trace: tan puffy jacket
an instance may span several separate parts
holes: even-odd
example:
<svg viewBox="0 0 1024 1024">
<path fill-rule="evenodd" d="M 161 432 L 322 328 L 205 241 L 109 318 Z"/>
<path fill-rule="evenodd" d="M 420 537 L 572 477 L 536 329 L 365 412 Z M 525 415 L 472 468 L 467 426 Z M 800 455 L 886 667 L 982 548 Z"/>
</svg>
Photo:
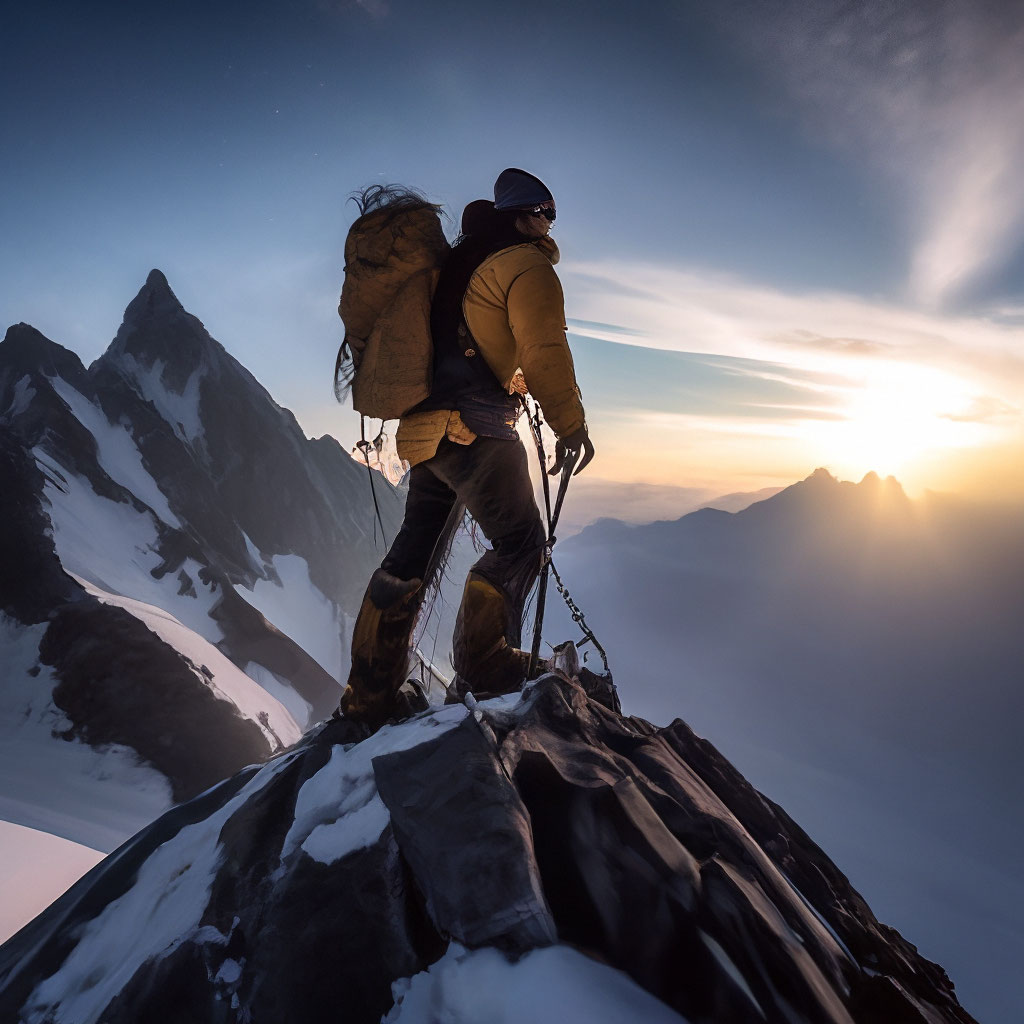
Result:
<svg viewBox="0 0 1024 1024">
<path fill-rule="evenodd" d="M 553 240 L 546 238 L 503 249 L 487 258 L 474 273 L 464 297 L 463 312 L 477 348 L 503 387 L 509 388 L 516 370 L 521 368 L 530 393 L 537 399 L 548 423 L 560 438 L 570 435 L 584 425 L 585 415 L 566 336 L 563 292 L 554 268 L 559 252 Z M 413 464 L 431 457 L 444 435 L 459 443 L 469 443 L 475 438 L 455 411 L 439 410 L 403 415 L 397 434 L 398 454 Z"/>
</svg>

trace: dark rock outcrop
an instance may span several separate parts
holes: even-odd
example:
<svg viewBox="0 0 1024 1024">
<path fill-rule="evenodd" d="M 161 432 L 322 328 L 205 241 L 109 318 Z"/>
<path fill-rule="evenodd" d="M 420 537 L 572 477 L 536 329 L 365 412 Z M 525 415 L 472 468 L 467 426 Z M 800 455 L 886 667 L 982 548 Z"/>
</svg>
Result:
<svg viewBox="0 0 1024 1024">
<path fill-rule="evenodd" d="M 893 930 L 881 925 L 838 869 L 781 809 L 755 791 L 719 753 L 678 720 L 664 730 L 607 709 L 562 675 L 549 674 L 520 699 L 433 711 L 362 741 L 346 722 L 330 722 L 255 773 L 252 769 L 157 821 L 81 881 L 0 950 L 0 1012 L 30 1024 L 72 1014 L 79 1023 L 137 1021 L 378 1021 L 393 1003 L 391 982 L 427 969 L 451 942 L 502 949 L 511 959 L 549 943 L 567 944 L 623 972 L 695 1024 L 764 1020 L 772 1024 L 969 1024 L 947 976 Z M 129 925 L 145 907 L 146 928 Z"/>
<path fill-rule="evenodd" d="M 169 779 L 175 801 L 188 800 L 237 771 L 238 766 L 265 760 L 275 749 L 254 722 L 239 715 L 234 705 L 213 695 L 200 667 L 164 643 L 131 613 L 86 596 L 57 610 L 39 648 L 40 662 L 52 666 L 59 681 L 53 692 L 53 702 L 72 722 L 61 738 L 77 738 L 94 746 L 125 744 Z"/>
<path fill-rule="evenodd" d="M 0 611 L 26 624 L 44 622 L 55 604 L 70 600 L 79 588 L 65 573 L 55 552 L 52 538 L 46 534 L 49 524 L 41 500 L 43 477 L 34 460 L 7 428 L 0 427 L 0 510 Z"/>
</svg>

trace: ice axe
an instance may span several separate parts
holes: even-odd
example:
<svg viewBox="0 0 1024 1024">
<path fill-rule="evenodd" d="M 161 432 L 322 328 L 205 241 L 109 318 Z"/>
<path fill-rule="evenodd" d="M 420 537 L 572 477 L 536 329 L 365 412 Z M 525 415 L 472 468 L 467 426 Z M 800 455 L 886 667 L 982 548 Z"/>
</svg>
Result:
<svg viewBox="0 0 1024 1024">
<path fill-rule="evenodd" d="M 530 661 L 529 678 L 535 678 L 539 667 L 543 620 L 545 608 L 548 578 L 552 560 L 552 552 L 555 541 L 555 530 L 569 482 L 576 464 L 580 457 L 582 449 L 569 449 L 565 454 L 561 468 L 560 481 L 553 510 L 550 503 L 550 491 L 548 485 L 546 472 L 542 473 L 544 494 L 548 526 L 548 535 L 543 551 L 543 558 L 538 593 L 535 626 Z M 540 435 L 538 422 L 535 436 Z"/>
</svg>

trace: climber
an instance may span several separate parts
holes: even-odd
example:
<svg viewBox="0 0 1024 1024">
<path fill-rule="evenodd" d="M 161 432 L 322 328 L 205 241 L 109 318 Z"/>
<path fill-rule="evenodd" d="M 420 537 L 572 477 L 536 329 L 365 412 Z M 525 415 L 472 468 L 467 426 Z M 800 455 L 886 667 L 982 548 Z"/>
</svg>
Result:
<svg viewBox="0 0 1024 1024">
<path fill-rule="evenodd" d="M 446 556 L 454 532 L 467 508 L 492 546 L 469 571 L 455 628 L 454 659 L 460 695 L 468 689 L 478 696 L 512 692 L 526 680 L 530 656 L 518 648 L 525 600 L 539 572 L 546 538 L 529 476 L 527 454 L 516 430 L 521 398 L 529 389 L 558 439 L 552 473 L 558 473 L 565 458 L 582 454 L 576 473 L 594 457 L 566 335 L 562 290 L 554 269 L 559 250 L 548 234 L 557 212 L 552 194 L 537 177 L 512 167 L 498 175 L 492 201 L 478 200 L 465 207 L 461 236 L 443 259 L 429 311 L 434 366 L 428 397 L 401 417 L 396 437 L 399 455 L 412 465 L 403 525 L 380 568 L 372 575 L 353 631 L 351 669 L 340 712 L 375 727 L 395 713 L 398 690 L 405 680 L 411 635 L 424 592 Z"/>
</svg>

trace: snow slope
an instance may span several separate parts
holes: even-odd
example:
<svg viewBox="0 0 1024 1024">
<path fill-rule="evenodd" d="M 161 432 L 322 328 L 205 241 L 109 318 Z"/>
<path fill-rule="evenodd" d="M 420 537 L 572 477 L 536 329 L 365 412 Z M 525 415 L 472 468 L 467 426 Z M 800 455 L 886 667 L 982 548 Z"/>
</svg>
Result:
<svg viewBox="0 0 1024 1024">
<path fill-rule="evenodd" d="M 645 1024 L 687 1024 L 687 1020 L 648 993 L 623 972 L 589 958 L 570 946 L 560 945 L 534 950 L 513 964 L 495 948 L 469 950 L 452 942 L 443 957 L 418 975 L 394 982 L 395 1007 L 383 1018 L 383 1024 L 421 1024 L 438 1019 L 438 1007 L 444 1007 L 444 1024 L 522 1024 L 622 1024 L 627 1021 L 641 1021 Z"/>
<path fill-rule="evenodd" d="M 101 1012 L 145 961 L 169 957 L 183 940 L 205 930 L 200 924 L 221 859 L 218 837 L 231 816 L 285 770 L 298 754 L 286 753 L 261 768 L 232 798 L 208 818 L 182 829 L 145 861 L 134 884 L 88 925 L 74 952 L 56 972 L 32 992 L 24 1024 L 40 1024 L 49 1020 L 79 1024 L 97 1021 Z M 468 713 L 464 706 L 458 705 L 399 727 L 386 727 L 365 742 L 350 748 L 334 747 L 330 762 L 304 784 L 296 803 L 295 816 L 281 853 L 282 861 L 299 846 L 320 863 L 331 864 L 351 851 L 375 842 L 390 819 L 373 785 L 372 757 L 413 747 L 456 726 Z M 230 936 L 214 936 L 212 941 L 227 943 Z"/>
<path fill-rule="evenodd" d="M 133 750 L 124 746 L 93 747 L 80 741 L 54 737 L 71 724 L 50 698 L 55 682 L 48 667 L 38 663 L 38 645 L 47 628 L 44 624 L 28 627 L 0 613 L 0 662 L 4 667 L 4 684 L 0 693 L 0 819 L 62 836 L 106 853 L 171 806 L 171 790 L 165 777 L 141 761 Z"/>
<path fill-rule="evenodd" d="M 127 610 L 175 650 L 191 661 L 217 697 L 230 703 L 245 717 L 256 722 L 275 748 L 289 746 L 301 737 L 302 731 L 289 711 L 257 682 L 239 669 L 210 642 L 189 629 L 170 613 L 160 608 L 126 597 L 109 593 L 82 580 L 86 590 L 102 602 Z"/>
<path fill-rule="evenodd" d="M 31 829 L 0 820 L 0 875 L 5 881 L 5 898 L 0 904 L 0 943 L 4 942 L 55 900 L 85 873 L 103 859 L 104 854 L 85 846 L 75 844 L 44 831 Z"/>
<path fill-rule="evenodd" d="M 263 567 L 266 577 L 255 578 L 251 586 L 235 584 L 235 591 L 283 633 L 291 638 L 317 661 L 333 678 L 340 680 L 349 660 L 347 618 L 341 612 L 336 603 L 328 599 L 312 581 L 307 561 L 297 554 L 279 554 L 266 560 L 245 537 L 251 553 Z"/>
</svg>

